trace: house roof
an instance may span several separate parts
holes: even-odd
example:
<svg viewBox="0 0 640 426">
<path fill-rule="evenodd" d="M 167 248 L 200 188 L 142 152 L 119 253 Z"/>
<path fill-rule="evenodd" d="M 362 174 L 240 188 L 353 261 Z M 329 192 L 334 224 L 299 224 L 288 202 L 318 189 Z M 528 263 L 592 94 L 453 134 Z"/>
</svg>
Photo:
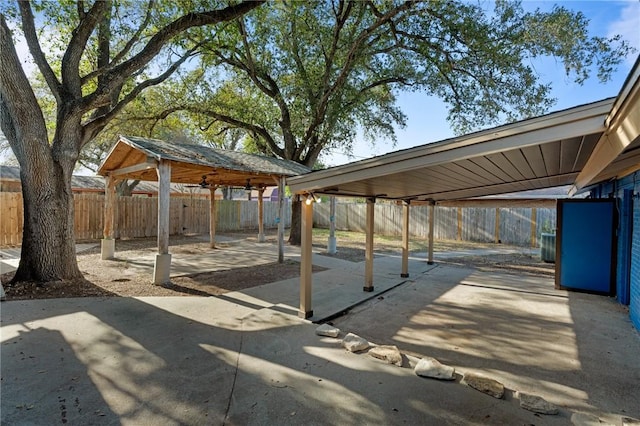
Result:
<svg viewBox="0 0 640 426">
<path fill-rule="evenodd" d="M 573 185 L 572 193 L 594 183 L 625 175 L 640 168 L 640 120 L 639 59 L 619 96 L 470 134 L 394 152 L 384 155 L 292 178 L 287 181 L 293 193 L 315 192 L 324 194 L 405 200 L 432 201 L 456 200 L 567 185 Z"/>
<path fill-rule="evenodd" d="M 274 186 L 274 177 L 288 177 L 308 173 L 311 169 L 292 161 L 234 151 L 225 150 L 198 145 L 168 143 L 160 140 L 128 136 L 121 136 L 114 145 L 98 170 L 98 174 L 105 176 L 111 173 L 117 173 L 120 177 L 152 181 L 157 180 L 154 162 L 168 160 L 171 164 L 171 182 L 197 184 L 206 176 L 207 181 L 218 185 L 245 186 L 248 179 L 252 186 Z"/>
</svg>

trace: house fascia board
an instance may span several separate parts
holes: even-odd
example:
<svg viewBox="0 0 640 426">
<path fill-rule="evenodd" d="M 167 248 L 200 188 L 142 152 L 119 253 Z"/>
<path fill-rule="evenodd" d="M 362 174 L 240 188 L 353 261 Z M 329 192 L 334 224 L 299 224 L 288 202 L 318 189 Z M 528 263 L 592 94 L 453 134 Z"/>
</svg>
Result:
<svg viewBox="0 0 640 426">
<path fill-rule="evenodd" d="M 598 177 L 636 138 L 640 137 L 640 57 L 636 63 L 605 121 L 607 128 L 597 143 L 590 157 L 580 173 L 570 191 L 571 196 L 589 185 L 595 184 Z"/>
<path fill-rule="evenodd" d="M 607 99 L 596 103 L 586 105 L 513 124 L 469 135 L 392 153 L 386 155 L 296 177 L 287 180 L 292 193 L 316 190 L 343 183 L 409 171 L 412 170 L 509 150 L 523 148 L 555 141 L 605 131 L 604 121 L 613 103 L 613 99 Z"/>
</svg>

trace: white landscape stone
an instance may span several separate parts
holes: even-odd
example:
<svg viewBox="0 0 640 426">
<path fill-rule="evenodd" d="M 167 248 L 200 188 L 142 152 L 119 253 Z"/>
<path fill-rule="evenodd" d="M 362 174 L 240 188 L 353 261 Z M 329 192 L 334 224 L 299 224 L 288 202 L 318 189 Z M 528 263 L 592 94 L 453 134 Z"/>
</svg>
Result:
<svg viewBox="0 0 640 426">
<path fill-rule="evenodd" d="M 464 380 L 467 385 L 481 392 L 485 393 L 498 399 L 503 398 L 504 394 L 504 385 L 496 380 L 483 376 L 477 373 L 469 372 L 464 375 Z"/>
<path fill-rule="evenodd" d="M 341 330 L 328 324 L 323 324 L 318 327 L 317 327 L 315 331 L 316 335 L 337 338 Z"/>
<path fill-rule="evenodd" d="M 401 367 L 403 363 L 401 352 L 399 350 L 396 346 L 382 345 L 380 346 L 374 347 L 369 350 L 368 354 L 373 357 L 383 360 L 391 364 L 396 365 Z"/>
<path fill-rule="evenodd" d="M 601 422 L 599 417 L 588 413 L 581 412 L 577 412 L 572 414 L 571 419 L 571 423 L 576 426 L 605 426 L 605 423 Z"/>
<path fill-rule="evenodd" d="M 343 347 L 351 352 L 356 352 L 365 350 L 369 348 L 369 342 L 365 339 L 352 333 L 348 333 L 344 338 L 342 342 Z"/>
<path fill-rule="evenodd" d="M 419 360 L 414 369 L 415 374 L 419 376 L 433 378 L 441 380 L 455 380 L 455 370 L 453 367 L 442 364 L 434 358 L 426 357 Z"/>
<path fill-rule="evenodd" d="M 518 396 L 520 401 L 521 408 L 537 413 L 542 414 L 553 415 L 558 414 L 558 407 L 545 400 L 545 399 L 539 396 L 534 395 L 521 392 L 518 392 Z"/>
</svg>

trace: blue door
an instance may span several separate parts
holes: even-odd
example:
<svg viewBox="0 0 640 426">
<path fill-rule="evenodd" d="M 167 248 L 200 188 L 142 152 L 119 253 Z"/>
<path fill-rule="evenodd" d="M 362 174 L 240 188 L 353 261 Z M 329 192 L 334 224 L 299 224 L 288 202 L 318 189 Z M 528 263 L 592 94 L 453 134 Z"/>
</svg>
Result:
<svg viewBox="0 0 640 426">
<path fill-rule="evenodd" d="M 556 287 L 574 290 L 610 295 L 614 293 L 615 285 L 615 205 L 613 199 L 600 199 L 596 200 L 559 200 L 558 205 L 558 222 L 556 260 Z"/>
</svg>

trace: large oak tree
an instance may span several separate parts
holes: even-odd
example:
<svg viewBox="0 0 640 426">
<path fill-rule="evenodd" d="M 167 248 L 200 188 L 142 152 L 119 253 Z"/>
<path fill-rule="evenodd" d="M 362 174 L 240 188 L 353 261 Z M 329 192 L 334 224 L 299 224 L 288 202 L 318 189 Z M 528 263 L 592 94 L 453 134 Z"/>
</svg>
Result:
<svg viewBox="0 0 640 426">
<path fill-rule="evenodd" d="M 580 13 L 557 7 L 549 12 L 523 10 L 519 2 L 496 1 L 494 10 L 486 10 L 483 4 L 464 1 L 389 2 L 332 0 L 319 2 L 274 2 L 236 20 L 213 37 L 193 39 L 203 43 L 203 66 L 193 71 L 192 81 L 200 83 L 189 103 L 174 102 L 164 113 L 185 109 L 230 126 L 244 129 L 252 135 L 262 153 L 298 162 L 312 167 L 325 150 L 335 148 L 349 152 L 359 130 L 372 139 L 395 141 L 394 126 L 405 125 L 405 116 L 395 103 L 398 90 L 419 90 L 441 97 L 449 106 L 449 118 L 456 131 L 462 132 L 542 114 L 553 105 L 549 82 L 541 81 L 531 64 L 532 58 L 554 57 L 564 64 L 567 73 L 580 84 L 594 72 L 605 81 L 630 50 L 628 44 L 617 37 L 610 39 L 589 36 L 587 19 Z M 296 214 L 298 210 L 295 205 L 290 243 L 299 243 Z"/>
<path fill-rule="evenodd" d="M 3 3 L 0 10 L 0 125 L 20 165 L 22 189 L 24 198 L 24 227 L 20 262 L 13 281 L 33 280 L 44 281 L 81 278 L 75 255 L 74 216 L 71 176 L 81 149 L 90 141 L 127 105 L 149 87 L 159 84 L 170 76 L 186 61 L 198 52 L 199 45 L 188 41 L 188 32 L 205 26 L 210 33 L 232 20 L 259 6 L 260 2 L 243 2 L 226 5 L 218 1 L 165 1 L 149 0 L 145 3 L 123 0 L 69 1 L 45 2 Z M 35 63 L 55 101 L 55 119 L 49 123 L 23 69 L 14 44 L 12 30 L 21 32 Z"/>
</svg>

